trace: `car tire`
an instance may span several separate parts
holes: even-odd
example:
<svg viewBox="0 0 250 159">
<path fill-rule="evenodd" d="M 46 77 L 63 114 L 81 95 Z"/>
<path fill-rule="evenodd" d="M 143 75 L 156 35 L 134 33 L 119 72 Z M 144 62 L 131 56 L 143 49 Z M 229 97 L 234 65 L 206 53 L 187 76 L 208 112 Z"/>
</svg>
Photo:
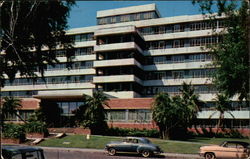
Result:
<svg viewBox="0 0 250 159">
<path fill-rule="evenodd" d="M 142 154 L 142 156 L 146 158 L 150 156 L 151 154 L 152 153 L 148 150 L 143 150 L 141 154 Z"/>
<path fill-rule="evenodd" d="M 108 154 L 112 156 L 114 156 L 116 154 L 116 150 L 113 148 L 109 148 L 108 150 Z"/>
<path fill-rule="evenodd" d="M 215 157 L 214 153 L 207 153 L 204 155 L 205 159 L 216 159 L 216 155 Z"/>
</svg>

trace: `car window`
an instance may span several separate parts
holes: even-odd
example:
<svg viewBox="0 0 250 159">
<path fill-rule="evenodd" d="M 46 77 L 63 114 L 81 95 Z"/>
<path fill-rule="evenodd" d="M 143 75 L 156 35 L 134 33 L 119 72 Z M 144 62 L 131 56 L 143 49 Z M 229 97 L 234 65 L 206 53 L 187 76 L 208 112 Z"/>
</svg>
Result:
<svg viewBox="0 0 250 159">
<path fill-rule="evenodd" d="M 137 139 L 133 139 L 133 143 L 138 143 L 138 140 Z"/>
<path fill-rule="evenodd" d="M 132 143 L 133 143 L 133 139 L 129 139 L 131 138 L 127 139 L 124 139 L 123 142 Z"/>
<path fill-rule="evenodd" d="M 238 144 L 237 143 L 237 148 L 241 149 L 245 149 L 244 148 L 242 145 Z"/>
<path fill-rule="evenodd" d="M 233 148 L 237 148 L 237 147 L 235 143 L 227 143 L 227 145 L 226 143 L 224 147 Z"/>
</svg>

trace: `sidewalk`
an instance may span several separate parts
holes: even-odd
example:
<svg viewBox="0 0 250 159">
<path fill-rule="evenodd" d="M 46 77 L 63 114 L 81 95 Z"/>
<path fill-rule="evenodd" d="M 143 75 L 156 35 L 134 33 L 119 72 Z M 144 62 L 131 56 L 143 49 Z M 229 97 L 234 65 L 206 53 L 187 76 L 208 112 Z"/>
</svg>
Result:
<svg viewBox="0 0 250 159">
<path fill-rule="evenodd" d="M 40 147 L 42 148 L 46 150 L 46 149 L 49 150 L 54 150 L 69 151 L 74 151 L 87 152 L 91 152 L 96 153 L 94 152 L 104 153 L 104 150 L 102 149 L 91 149 L 75 148 L 70 148 L 54 147 Z M 162 155 L 166 156 L 164 157 L 169 157 L 181 159 L 202 159 L 202 157 L 201 157 L 197 154 L 183 154 L 167 153 L 162 153 Z"/>
</svg>

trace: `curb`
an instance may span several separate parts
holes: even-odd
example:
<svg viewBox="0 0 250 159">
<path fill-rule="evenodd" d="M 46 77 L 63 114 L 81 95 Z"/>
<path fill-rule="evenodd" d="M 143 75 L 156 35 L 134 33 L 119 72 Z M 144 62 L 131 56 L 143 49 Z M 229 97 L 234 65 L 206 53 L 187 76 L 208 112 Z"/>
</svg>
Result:
<svg viewBox="0 0 250 159">
<path fill-rule="evenodd" d="M 54 150 L 69 151 L 73 151 L 88 152 L 94 153 L 97 152 L 101 153 L 105 153 L 106 152 L 102 149 L 93 149 L 77 148 L 71 148 L 55 147 L 41 147 L 42 149 L 47 150 Z M 199 155 L 193 154 L 184 154 L 168 153 L 164 153 L 160 154 L 166 157 L 169 157 L 181 159 L 202 159 Z"/>
</svg>

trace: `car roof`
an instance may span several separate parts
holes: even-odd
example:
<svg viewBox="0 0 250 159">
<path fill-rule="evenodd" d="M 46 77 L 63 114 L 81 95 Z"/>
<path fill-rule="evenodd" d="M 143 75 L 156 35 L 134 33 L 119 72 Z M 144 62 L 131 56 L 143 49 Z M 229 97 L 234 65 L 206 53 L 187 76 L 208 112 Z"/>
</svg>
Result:
<svg viewBox="0 0 250 159">
<path fill-rule="evenodd" d="M 42 149 L 38 147 L 23 146 L 9 146 L 5 145 L 1 148 L 4 150 L 12 153 L 15 154 L 25 153 L 28 152 L 41 151 Z"/>
<path fill-rule="evenodd" d="M 127 137 L 124 139 L 135 139 L 140 140 L 144 142 L 148 142 L 149 140 L 143 137 Z"/>
<path fill-rule="evenodd" d="M 128 136 L 130 137 L 126 137 L 126 139 L 134 139 L 145 140 L 145 138 L 141 137 L 132 137 Z"/>
<path fill-rule="evenodd" d="M 240 144 L 244 146 L 246 146 L 250 145 L 249 143 L 240 141 L 226 141 L 223 143 L 227 142 L 225 143 L 233 143 Z"/>
</svg>

